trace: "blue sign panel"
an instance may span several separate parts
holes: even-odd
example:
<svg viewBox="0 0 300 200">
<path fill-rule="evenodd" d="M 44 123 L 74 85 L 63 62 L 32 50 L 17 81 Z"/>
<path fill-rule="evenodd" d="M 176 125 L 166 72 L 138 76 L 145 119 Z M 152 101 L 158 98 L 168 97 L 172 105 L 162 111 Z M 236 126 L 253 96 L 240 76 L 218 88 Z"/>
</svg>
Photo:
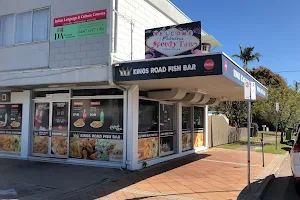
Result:
<svg viewBox="0 0 300 200">
<path fill-rule="evenodd" d="M 223 64 L 222 65 L 223 75 L 233 81 L 244 87 L 244 82 L 246 81 L 255 82 L 256 86 L 256 91 L 257 95 L 265 99 L 269 98 L 268 97 L 268 91 L 262 84 L 252 77 L 245 71 L 239 67 L 226 57 L 227 56 L 222 55 L 222 60 Z"/>
</svg>

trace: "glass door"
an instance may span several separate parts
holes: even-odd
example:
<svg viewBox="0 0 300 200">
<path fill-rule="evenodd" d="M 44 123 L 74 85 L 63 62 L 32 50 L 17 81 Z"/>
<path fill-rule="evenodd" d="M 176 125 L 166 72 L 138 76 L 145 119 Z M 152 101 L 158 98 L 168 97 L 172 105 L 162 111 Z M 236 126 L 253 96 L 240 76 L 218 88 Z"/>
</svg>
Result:
<svg viewBox="0 0 300 200">
<path fill-rule="evenodd" d="M 36 102 L 35 105 L 34 126 L 33 131 L 33 155 L 38 156 L 51 157 L 64 158 L 68 158 L 68 133 L 69 109 L 69 105 L 68 101 L 53 101 L 49 102 Z"/>
<path fill-rule="evenodd" d="M 35 104 L 34 117 L 33 138 L 33 155 L 40 156 L 47 156 L 49 155 L 50 133 L 50 102 L 36 102 Z"/>
<path fill-rule="evenodd" d="M 50 126 L 51 131 L 51 135 L 50 139 L 51 143 L 49 152 L 51 157 L 56 157 L 67 158 L 68 152 L 68 135 L 69 129 L 68 131 L 69 111 L 69 104 L 67 101 L 63 102 L 64 101 L 61 101 L 57 102 L 52 102 L 51 105 L 51 128 Z"/>
</svg>

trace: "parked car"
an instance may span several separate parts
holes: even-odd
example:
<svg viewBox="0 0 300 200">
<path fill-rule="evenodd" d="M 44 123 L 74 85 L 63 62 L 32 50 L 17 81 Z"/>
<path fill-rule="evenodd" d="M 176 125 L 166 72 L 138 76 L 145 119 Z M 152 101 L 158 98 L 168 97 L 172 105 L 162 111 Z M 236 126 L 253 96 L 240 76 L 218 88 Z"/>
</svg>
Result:
<svg viewBox="0 0 300 200">
<path fill-rule="evenodd" d="M 299 132 L 300 130 L 298 128 L 296 138 L 297 139 L 289 141 L 288 144 L 293 147 L 292 148 L 290 152 L 290 156 L 291 166 L 292 172 L 295 179 L 295 184 L 297 192 L 298 191 L 300 191 L 300 136 Z"/>
</svg>

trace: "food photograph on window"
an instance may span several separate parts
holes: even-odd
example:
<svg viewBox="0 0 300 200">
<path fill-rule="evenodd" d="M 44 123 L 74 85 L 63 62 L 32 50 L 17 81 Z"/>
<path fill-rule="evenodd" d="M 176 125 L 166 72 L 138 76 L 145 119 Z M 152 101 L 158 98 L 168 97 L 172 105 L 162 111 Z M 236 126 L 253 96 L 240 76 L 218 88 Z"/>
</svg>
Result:
<svg viewBox="0 0 300 200">
<path fill-rule="evenodd" d="M 159 153 L 159 146 L 158 123 L 159 103 L 154 101 L 144 100 L 139 99 L 139 109 L 138 142 L 138 159 L 139 161 L 151 159 L 158 157 Z"/>
<path fill-rule="evenodd" d="M 81 99 L 79 100 L 72 100 L 70 127 L 70 158 L 93 160 L 121 162 L 123 157 L 123 99 Z"/>
</svg>

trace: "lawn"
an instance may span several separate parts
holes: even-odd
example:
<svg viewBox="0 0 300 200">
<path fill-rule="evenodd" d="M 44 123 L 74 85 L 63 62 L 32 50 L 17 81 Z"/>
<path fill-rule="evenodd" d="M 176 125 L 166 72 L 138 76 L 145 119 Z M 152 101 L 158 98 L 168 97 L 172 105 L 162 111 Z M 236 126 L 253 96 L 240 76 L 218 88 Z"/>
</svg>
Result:
<svg viewBox="0 0 300 200">
<path fill-rule="evenodd" d="M 237 149 L 242 147 L 243 145 L 244 147 L 244 144 L 236 143 L 232 143 L 230 144 L 226 144 L 218 146 L 217 147 L 217 148 L 232 149 Z"/>
<path fill-rule="evenodd" d="M 266 153 L 279 154 L 283 154 L 287 152 L 287 150 L 291 148 L 289 145 L 284 144 L 280 144 L 280 134 L 278 134 L 278 147 L 276 151 L 275 148 L 275 141 L 270 144 L 266 144 L 264 147 L 264 152 Z M 247 146 L 248 142 L 244 140 L 245 141 L 241 141 L 234 143 L 221 145 L 217 147 L 219 148 L 230 149 L 237 149 Z M 256 144 L 261 142 L 261 137 L 259 136 L 257 137 L 252 137 L 250 141 L 251 145 L 252 146 L 254 146 Z M 257 149 L 256 152 L 260 152 L 262 151 L 261 149 Z M 275 136 L 272 134 L 270 134 L 266 137 L 271 136 Z M 292 136 L 292 139 L 296 138 L 294 137 L 296 136 Z M 286 142 L 288 141 L 283 141 Z"/>
<path fill-rule="evenodd" d="M 264 147 L 264 151 L 265 153 L 280 154 L 285 154 L 290 148 L 291 150 L 291 146 L 290 146 L 286 144 L 285 144 L 287 141 L 283 144 L 280 143 L 280 138 L 278 141 L 278 146 L 277 151 L 275 147 L 276 147 L 276 143 L 275 142 L 271 144 L 265 145 Z M 256 152 L 262 152 L 262 149 L 257 149 Z"/>
</svg>

